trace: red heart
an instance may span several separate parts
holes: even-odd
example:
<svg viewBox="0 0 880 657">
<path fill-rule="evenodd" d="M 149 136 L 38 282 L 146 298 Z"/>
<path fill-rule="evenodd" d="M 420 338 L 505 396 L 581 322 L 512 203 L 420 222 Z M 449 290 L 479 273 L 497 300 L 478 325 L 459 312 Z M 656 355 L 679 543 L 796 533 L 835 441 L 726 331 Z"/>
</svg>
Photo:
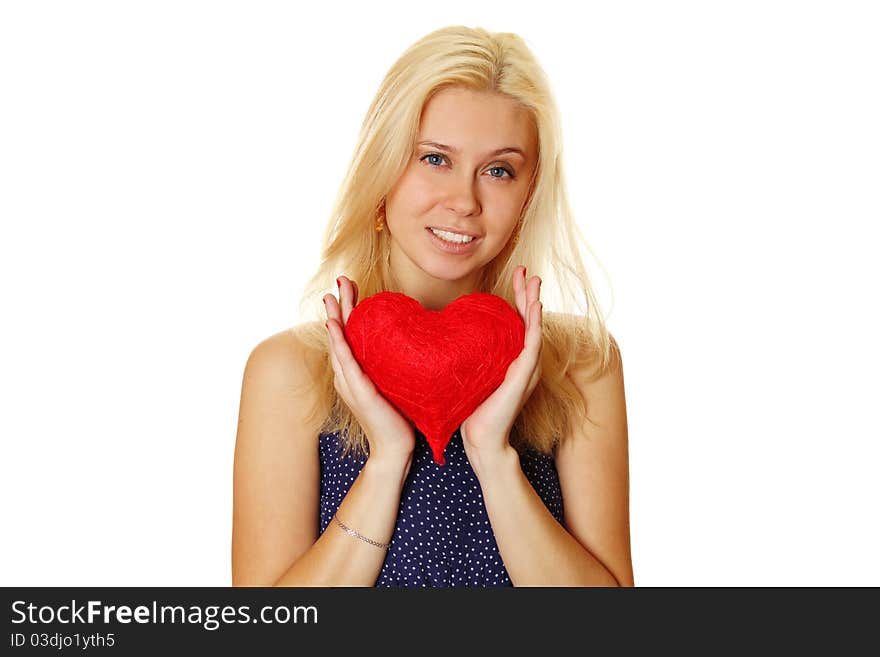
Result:
<svg viewBox="0 0 880 657">
<path fill-rule="evenodd" d="M 358 302 L 344 326 L 344 333 L 353 355 L 365 373 L 385 397 L 423 433 L 431 449 L 436 464 L 445 465 L 443 453 L 454 432 L 503 381 L 509 366 L 520 354 L 524 346 L 525 326 L 517 311 L 504 299 L 495 295 L 479 292 L 461 296 L 439 311 L 425 310 L 418 301 L 402 293 L 381 292 Z"/>
</svg>

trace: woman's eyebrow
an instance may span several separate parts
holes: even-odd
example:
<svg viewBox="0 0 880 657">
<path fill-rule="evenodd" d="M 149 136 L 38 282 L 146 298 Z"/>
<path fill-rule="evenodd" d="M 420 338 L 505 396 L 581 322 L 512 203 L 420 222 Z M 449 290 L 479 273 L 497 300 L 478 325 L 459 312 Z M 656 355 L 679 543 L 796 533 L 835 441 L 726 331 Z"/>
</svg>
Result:
<svg viewBox="0 0 880 657">
<path fill-rule="evenodd" d="M 487 153 L 487 157 L 510 153 L 516 153 L 525 159 L 525 154 L 522 148 L 514 146 L 506 146 Z M 453 153 L 458 153 L 458 148 L 432 141 L 420 141 L 417 145 L 428 146 Z"/>
</svg>

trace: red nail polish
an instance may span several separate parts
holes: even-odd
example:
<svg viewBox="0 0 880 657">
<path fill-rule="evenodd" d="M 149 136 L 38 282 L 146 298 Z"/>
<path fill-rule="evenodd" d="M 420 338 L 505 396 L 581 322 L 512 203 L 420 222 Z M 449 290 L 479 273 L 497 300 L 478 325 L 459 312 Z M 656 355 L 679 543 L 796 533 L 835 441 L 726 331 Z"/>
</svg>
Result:
<svg viewBox="0 0 880 657">
<path fill-rule="evenodd" d="M 341 290 L 341 287 L 340 278 L 336 278 L 337 285 Z"/>
</svg>

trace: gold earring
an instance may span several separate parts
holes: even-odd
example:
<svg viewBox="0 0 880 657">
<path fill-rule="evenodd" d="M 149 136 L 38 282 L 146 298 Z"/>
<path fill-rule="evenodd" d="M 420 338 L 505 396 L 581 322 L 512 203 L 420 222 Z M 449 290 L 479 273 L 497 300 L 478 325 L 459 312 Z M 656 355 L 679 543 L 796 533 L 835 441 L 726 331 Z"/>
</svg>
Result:
<svg viewBox="0 0 880 657">
<path fill-rule="evenodd" d="M 381 232 L 384 227 L 385 202 L 383 198 L 382 204 L 381 204 L 377 215 L 375 227 L 375 232 Z"/>
<path fill-rule="evenodd" d="M 513 247 L 514 246 L 518 243 L 521 231 L 522 224 L 522 220 L 520 220 L 517 226 L 517 229 L 511 241 Z"/>
</svg>

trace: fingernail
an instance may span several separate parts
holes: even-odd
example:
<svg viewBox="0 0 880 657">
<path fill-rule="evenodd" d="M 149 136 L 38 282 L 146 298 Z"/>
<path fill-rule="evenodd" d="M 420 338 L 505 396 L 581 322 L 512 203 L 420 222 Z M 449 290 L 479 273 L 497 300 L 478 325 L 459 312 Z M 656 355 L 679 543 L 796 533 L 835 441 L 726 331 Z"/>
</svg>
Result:
<svg viewBox="0 0 880 657">
<path fill-rule="evenodd" d="M 341 285 L 340 278 L 336 278 L 337 285 L 341 290 Z"/>
<path fill-rule="evenodd" d="M 329 330 L 329 321 L 328 321 L 326 322 L 325 323 L 325 328 Z"/>
</svg>

